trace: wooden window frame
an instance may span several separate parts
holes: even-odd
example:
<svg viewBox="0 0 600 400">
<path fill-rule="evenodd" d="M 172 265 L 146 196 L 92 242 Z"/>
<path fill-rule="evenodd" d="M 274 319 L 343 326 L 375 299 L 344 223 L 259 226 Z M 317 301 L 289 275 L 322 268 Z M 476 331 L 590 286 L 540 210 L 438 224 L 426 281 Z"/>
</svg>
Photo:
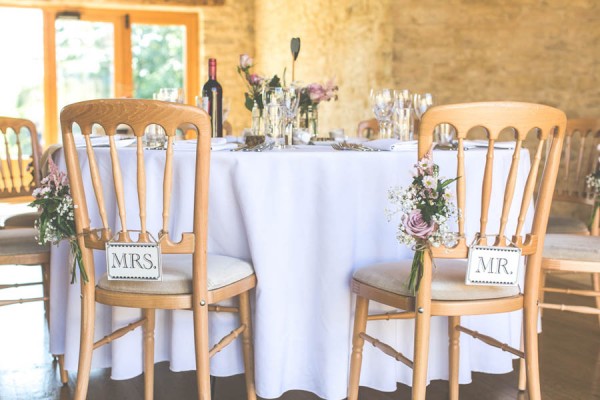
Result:
<svg viewBox="0 0 600 400">
<path fill-rule="evenodd" d="M 43 16 L 44 72 L 44 121 L 43 138 L 46 145 L 59 142 L 59 117 L 58 113 L 56 60 L 55 23 L 58 14 L 66 11 L 79 13 L 80 20 L 106 22 L 114 23 L 114 91 L 115 97 L 133 97 L 133 79 L 131 45 L 131 24 L 183 25 L 186 29 L 184 62 L 185 66 L 184 89 L 187 104 L 193 104 L 195 95 L 200 92 L 199 73 L 199 37 L 200 13 L 189 10 L 181 11 L 148 11 L 71 6 L 67 3 L 54 6 L 40 5 L 21 6 L 10 2 L 4 2 L 0 0 L 0 7 L 23 8 L 30 8 L 42 10 Z"/>
</svg>

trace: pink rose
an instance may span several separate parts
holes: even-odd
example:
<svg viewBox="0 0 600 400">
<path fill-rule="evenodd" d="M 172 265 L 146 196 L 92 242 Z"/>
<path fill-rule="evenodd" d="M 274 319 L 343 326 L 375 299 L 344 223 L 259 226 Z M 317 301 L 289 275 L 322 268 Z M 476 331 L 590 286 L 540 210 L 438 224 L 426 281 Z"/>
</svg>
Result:
<svg viewBox="0 0 600 400">
<path fill-rule="evenodd" d="M 435 228 L 435 224 L 433 223 L 429 224 L 424 221 L 421 211 L 417 209 L 418 210 L 412 210 L 409 214 L 402 217 L 402 222 L 405 229 L 408 234 L 414 237 L 421 239 L 426 239 L 434 232 Z"/>
<path fill-rule="evenodd" d="M 317 83 L 313 83 L 309 85 L 308 86 L 309 96 L 311 100 L 313 103 L 317 103 L 321 101 L 325 95 L 325 91 L 323 87 L 319 84 Z"/>
<path fill-rule="evenodd" d="M 239 60 L 240 67 L 241 69 L 245 69 L 249 68 L 253 66 L 253 60 L 250 56 L 246 54 L 242 54 L 241 56 L 240 54 L 240 62 Z"/>
<path fill-rule="evenodd" d="M 257 74 L 249 74 L 247 80 L 248 78 L 248 82 L 252 85 L 260 85 L 264 80 L 264 78 Z"/>
</svg>

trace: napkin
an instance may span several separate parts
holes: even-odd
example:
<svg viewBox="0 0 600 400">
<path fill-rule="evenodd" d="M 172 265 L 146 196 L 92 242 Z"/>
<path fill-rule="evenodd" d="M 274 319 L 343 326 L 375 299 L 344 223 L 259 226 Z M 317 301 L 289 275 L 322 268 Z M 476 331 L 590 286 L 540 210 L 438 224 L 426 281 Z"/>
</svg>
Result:
<svg viewBox="0 0 600 400">
<path fill-rule="evenodd" d="M 378 139 L 370 141 L 364 143 L 364 146 L 372 148 L 377 150 L 390 151 L 416 151 L 418 147 L 418 141 L 414 140 L 410 141 L 401 141 L 397 139 Z"/>
<path fill-rule="evenodd" d="M 118 147 L 125 147 L 135 142 L 136 138 L 129 135 L 122 135 L 116 134 L 115 136 L 114 134 L 115 144 Z M 109 136 L 103 135 L 99 136 L 90 136 L 91 141 L 93 147 L 109 147 Z M 86 145 L 85 139 L 83 135 L 78 135 L 74 137 L 76 147 L 85 147 Z"/>
<path fill-rule="evenodd" d="M 230 150 L 234 149 L 238 147 L 238 143 L 228 143 L 227 138 L 211 138 L 211 151 L 217 151 Z M 197 139 L 192 139 L 190 140 L 180 140 L 174 142 L 175 149 L 180 150 L 188 150 L 192 151 L 196 150 L 197 146 Z"/>
<path fill-rule="evenodd" d="M 479 147 L 483 148 L 487 148 L 489 144 L 488 140 L 463 140 L 463 144 L 464 148 L 475 148 Z M 515 142 L 509 141 L 504 142 L 494 142 L 494 148 L 499 149 L 514 149 L 516 144 Z"/>
</svg>

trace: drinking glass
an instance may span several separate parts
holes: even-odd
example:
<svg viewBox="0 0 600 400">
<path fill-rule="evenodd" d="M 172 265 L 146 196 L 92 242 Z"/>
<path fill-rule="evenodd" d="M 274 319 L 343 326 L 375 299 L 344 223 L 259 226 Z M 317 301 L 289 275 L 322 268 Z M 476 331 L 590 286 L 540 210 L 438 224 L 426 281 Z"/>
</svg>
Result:
<svg viewBox="0 0 600 400">
<path fill-rule="evenodd" d="M 285 121 L 284 89 L 281 87 L 273 87 L 265 86 L 262 93 L 265 116 L 264 115 L 265 131 L 265 136 L 269 136 L 272 137 L 275 143 L 275 148 L 280 148 L 284 145 L 282 143 L 283 137 L 283 128 Z"/>
<path fill-rule="evenodd" d="M 157 95 L 157 100 L 179 103 L 184 103 L 184 94 L 182 88 L 160 88 Z"/>
<path fill-rule="evenodd" d="M 288 146 L 292 145 L 293 132 L 295 127 L 296 118 L 298 110 L 300 97 L 300 90 L 301 88 L 293 86 L 288 87 L 284 88 L 283 99 L 283 103 L 285 115 L 285 140 Z"/>
<path fill-rule="evenodd" d="M 390 89 L 381 89 L 377 90 L 371 90 L 370 98 L 373 112 L 379 124 L 380 130 L 379 138 L 391 138 L 392 136 L 391 121 L 392 111 L 394 103 L 393 91 Z"/>
<path fill-rule="evenodd" d="M 146 148 L 151 149 L 164 149 L 166 140 L 166 134 L 163 128 L 156 124 L 152 124 L 147 126 L 144 133 L 144 144 Z M 153 93 L 153 100 L 161 100 L 159 93 Z"/>
</svg>

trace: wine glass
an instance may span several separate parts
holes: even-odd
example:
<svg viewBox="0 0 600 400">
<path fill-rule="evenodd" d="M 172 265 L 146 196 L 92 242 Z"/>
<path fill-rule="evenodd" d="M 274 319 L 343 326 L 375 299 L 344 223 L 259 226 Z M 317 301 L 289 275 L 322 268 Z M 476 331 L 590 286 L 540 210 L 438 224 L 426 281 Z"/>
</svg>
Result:
<svg viewBox="0 0 600 400">
<path fill-rule="evenodd" d="M 287 145 L 290 146 L 292 145 L 292 141 L 294 126 L 299 105 L 301 87 L 291 86 L 285 88 L 284 87 L 283 99 L 283 103 L 285 115 L 285 133 Z"/>
<path fill-rule="evenodd" d="M 393 91 L 390 89 L 377 89 L 379 90 L 372 89 L 370 95 L 371 105 L 375 116 L 378 121 L 380 129 L 380 138 L 391 138 L 392 134 L 391 129 L 391 119 L 394 100 Z"/>
<path fill-rule="evenodd" d="M 184 103 L 184 94 L 182 88 L 160 88 L 157 95 L 157 99 L 159 100 L 178 103 Z"/>
</svg>

